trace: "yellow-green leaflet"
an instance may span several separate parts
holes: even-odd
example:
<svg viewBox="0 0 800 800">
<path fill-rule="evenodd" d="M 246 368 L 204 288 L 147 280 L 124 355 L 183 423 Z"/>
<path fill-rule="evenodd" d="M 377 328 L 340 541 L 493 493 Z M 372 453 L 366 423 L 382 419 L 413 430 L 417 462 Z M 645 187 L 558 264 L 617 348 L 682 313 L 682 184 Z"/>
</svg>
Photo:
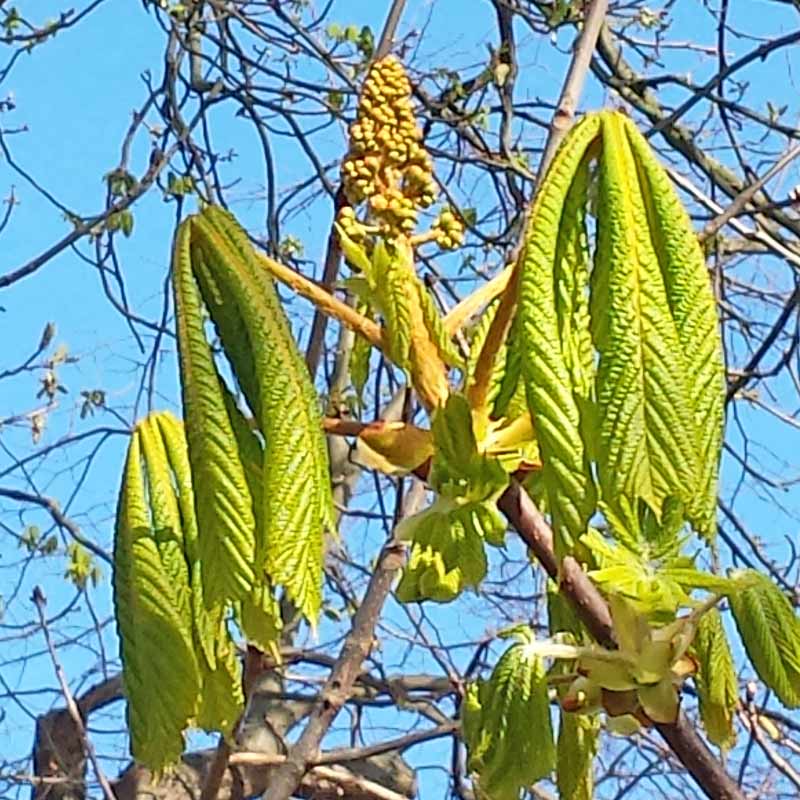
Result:
<svg viewBox="0 0 800 800">
<path fill-rule="evenodd" d="M 222 604 L 209 610 L 205 606 L 195 510 L 195 503 L 188 452 L 183 424 L 171 414 L 162 412 L 151 416 L 157 425 L 166 450 L 175 485 L 180 513 L 185 558 L 189 566 L 191 587 L 190 598 L 196 639 L 205 658 L 205 664 L 201 668 L 216 669 L 216 648 L 218 632 L 217 622 L 225 611 Z"/>
<path fill-rule="evenodd" d="M 647 185 L 648 219 L 664 281 L 668 300 L 683 351 L 686 387 L 694 415 L 696 435 L 698 439 L 700 490 L 690 511 L 690 518 L 698 531 L 710 541 L 715 537 L 718 472 L 724 425 L 724 373 L 718 315 L 703 254 L 686 212 L 668 175 L 658 162 L 646 141 L 633 124 L 627 123 L 626 131 L 630 145 L 636 154 L 640 180 Z"/>
<path fill-rule="evenodd" d="M 412 294 L 416 289 L 415 283 L 416 275 L 413 270 L 413 263 L 401 257 L 393 246 L 388 247 L 382 238 L 375 243 L 370 279 L 375 287 L 377 304 L 385 322 L 391 357 L 394 362 L 408 373 L 411 369 L 412 319 L 411 305 L 414 299 Z"/>
<path fill-rule="evenodd" d="M 191 584 L 189 603 L 195 641 L 205 658 L 199 660 L 201 686 L 195 723 L 199 727 L 212 731 L 218 730 L 228 735 L 242 708 L 241 669 L 225 623 L 225 607 L 222 603 L 208 610 L 203 602 L 202 565 L 197 554 L 197 535 L 188 452 L 182 424 L 169 413 L 158 413 L 150 416 L 139 425 L 144 441 L 145 463 L 152 486 L 154 474 L 163 482 L 161 491 L 167 506 L 180 516 L 183 549 L 179 553 L 179 558 L 189 569 Z M 143 434 L 148 430 L 160 434 L 160 448 L 152 452 L 159 459 L 155 462 L 147 448 L 148 439 Z M 168 457 L 170 471 L 161 469 L 161 460 Z"/>
<path fill-rule="evenodd" d="M 800 706 L 800 620 L 786 597 L 768 577 L 750 569 L 739 574 L 743 585 L 728 595 L 733 616 L 748 655 L 759 676 L 785 706 L 792 708 Z"/>
<path fill-rule="evenodd" d="M 559 792 L 559 800 L 592 800 L 594 792 L 593 760 L 598 749 L 600 729 L 600 721 L 597 716 L 581 715 L 562 711 L 560 713 L 560 719 L 557 746 L 557 784 Z"/>
<path fill-rule="evenodd" d="M 570 328 L 563 323 L 565 306 L 571 294 L 557 291 L 555 263 L 565 203 L 572 181 L 600 127 L 599 116 L 586 116 L 570 133 L 561 147 L 536 196 L 522 258 L 517 268 L 521 270 L 519 304 L 520 334 L 524 342 L 522 365 L 528 400 L 541 449 L 543 468 L 541 477 L 546 486 L 555 529 L 562 541 L 557 543 L 561 548 L 582 534 L 596 504 L 596 497 L 582 430 L 581 409 L 570 372 L 570 353 L 580 350 L 575 344 L 561 339 L 562 333 Z"/>
<path fill-rule="evenodd" d="M 215 650 L 216 664 L 213 670 L 207 668 L 206 664 L 201 664 L 201 678 L 202 684 L 198 702 L 198 711 L 194 722 L 195 726 L 210 732 L 219 731 L 226 737 L 231 735 L 233 728 L 243 711 L 244 703 L 242 684 L 241 665 L 236 652 L 236 648 L 228 633 L 224 617 L 218 618 L 215 638 L 216 646 Z"/>
<path fill-rule="evenodd" d="M 613 507 L 618 496 L 643 498 L 658 511 L 665 497 L 672 494 L 687 502 L 697 485 L 698 452 L 686 378 L 685 360 L 669 305 L 659 262 L 649 228 L 646 206 L 646 188 L 640 184 L 636 161 L 629 144 L 625 118 L 616 114 L 604 114 L 602 129 L 603 144 L 600 157 L 597 254 L 592 275 L 591 312 L 594 342 L 599 354 L 597 377 L 597 397 L 599 424 L 598 471 L 603 498 Z"/>
<path fill-rule="evenodd" d="M 139 423 L 137 430 L 146 468 L 147 482 L 147 492 L 152 513 L 152 524 L 156 542 L 162 562 L 172 583 L 178 600 L 181 618 L 188 619 L 192 618 L 189 568 L 185 556 L 181 518 L 172 482 L 172 476 L 166 450 L 156 420 L 152 418 L 146 418 Z"/>
<path fill-rule="evenodd" d="M 115 607 L 128 709 L 132 756 L 156 771 L 175 762 L 183 751 L 183 732 L 196 711 L 200 687 L 200 676 L 192 635 L 192 621 L 182 616 L 180 599 L 173 580 L 163 562 L 153 533 L 151 514 L 145 494 L 145 483 L 142 476 L 140 440 L 138 432 L 134 432 L 129 447 L 117 512 L 114 554 L 114 585 Z"/>
<path fill-rule="evenodd" d="M 192 219 L 183 223 L 178 230 L 173 265 L 173 279 L 182 397 L 193 486 L 203 487 L 203 491 L 195 493 L 199 555 L 204 567 L 203 588 L 206 605 L 211 608 L 227 600 L 241 598 L 251 591 L 254 580 L 255 525 L 251 499 L 225 403 L 211 349 L 205 337 L 202 304 L 193 274 Z"/>
<path fill-rule="evenodd" d="M 532 654 L 524 641 L 511 645 L 498 662 L 490 679 L 470 686 L 462 706 L 462 730 L 468 752 L 468 769 L 477 773 L 480 790 L 489 800 L 517 800 L 522 789 L 549 775 L 555 766 L 556 756 L 553 739 L 545 668 L 540 658 Z"/>
<path fill-rule="evenodd" d="M 327 453 L 316 392 L 297 348 L 272 280 L 260 264 L 248 238 L 232 216 L 219 208 L 210 207 L 183 223 L 190 236 L 191 265 L 202 264 L 202 272 L 214 279 L 200 282 L 206 304 L 221 337 L 222 345 L 264 437 L 262 522 L 267 564 L 255 564 L 257 570 L 265 567 L 273 583 L 283 584 L 290 598 L 309 619 L 314 619 L 320 606 L 325 532 L 334 528 Z M 239 341 L 243 330 L 246 344 Z M 249 498 L 244 475 L 245 497 Z M 244 382 L 252 383 L 248 393 Z"/>
<path fill-rule="evenodd" d="M 733 724 L 738 698 L 738 679 L 727 638 L 719 611 L 715 607 L 701 617 L 693 645 L 693 649 L 699 663 L 699 669 L 695 677 L 701 719 L 709 740 L 720 747 L 729 748 L 735 744 L 736 737 Z"/>
</svg>

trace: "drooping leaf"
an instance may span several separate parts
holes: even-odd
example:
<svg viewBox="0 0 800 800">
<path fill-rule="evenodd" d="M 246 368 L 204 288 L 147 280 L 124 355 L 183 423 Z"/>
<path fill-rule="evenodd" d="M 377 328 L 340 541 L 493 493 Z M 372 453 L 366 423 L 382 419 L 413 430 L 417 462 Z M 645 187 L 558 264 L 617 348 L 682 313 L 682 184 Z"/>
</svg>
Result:
<svg viewBox="0 0 800 800">
<path fill-rule="evenodd" d="M 541 659 L 530 652 L 525 643 L 519 642 L 511 646 L 501 657 L 488 681 L 480 681 L 469 689 L 463 708 L 463 731 L 469 759 L 469 769 L 477 774 L 480 790 L 493 800 L 517 800 L 523 790 L 551 773 L 556 763 L 545 669 Z"/>
<path fill-rule="evenodd" d="M 117 511 L 114 553 L 114 587 L 115 609 L 120 644 L 132 755 L 138 761 L 157 771 L 177 761 L 183 750 L 182 733 L 195 713 L 199 699 L 200 680 L 190 623 L 180 612 L 180 601 L 171 577 L 165 568 L 153 532 L 142 473 L 139 433 L 134 431 L 129 447 Z"/>
<path fill-rule="evenodd" d="M 239 623 L 249 642 L 254 644 L 263 651 L 273 651 L 277 653 L 276 647 L 282 628 L 282 622 L 279 605 L 267 585 L 256 587 L 250 596 L 242 601 L 239 616 Z"/>
<path fill-rule="evenodd" d="M 266 568 L 273 582 L 284 586 L 290 598 L 309 619 L 314 619 L 320 606 L 325 530 L 333 530 L 333 514 L 327 453 L 315 391 L 294 340 L 271 278 L 259 265 L 257 256 L 244 232 L 227 212 L 213 206 L 191 219 L 192 255 L 200 260 L 214 277 L 225 301 L 236 307 L 248 334 L 258 392 L 257 408 L 253 408 L 265 441 L 263 491 L 263 522 L 267 561 Z M 227 341 L 221 328 L 223 347 L 229 355 L 235 345 Z M 234 370 L 239 370 L 235 360 L 231 358 Z M 215 310 L 212 304 L 209 309 L 213 319 Z"/>
<path fill-rule="evenodd" d="M 173 282 L 183 403 L 187 441 L 194 485 L 203 487 L 203 492 L 195 493 L 199 557 L 203 564 L 203 590 L 207 607 L 212 608 L 229 599 L 240 599 L 251 590 L 254 578 L 253 566 L 255 538 L 252 504 L 211 351 L 204 333 L 201 301 L 192 272 L 194 256 L 193 249 L 194 223 L 190 218 L 178 229 L 173 267 Z"/>
<path fill-rule="evenodd" d="M 435 413 L 432 422 L 433 458 L 429 475 L 429 483 L 439 495 L 431 507 L 401 521 L 396 530 L 396 537 L 412 542 L 411 554 L 397 591 L 399 600 L 406 602 L 430 599 L 443 602 L 451 600 L 467 587 L 476 587 L 484 577 L 487 569 L 484 541 L 496 545 L 503 545 L 506 524 L 496 505 L 497 499 L 508 484 L 509 478 L 499 461 L 478 451 L 469 405 L 461 394 L 451 394 L 444 406 Z"/>
<path fill-rule="evenodd" d="M 768 577 L 751 569 L 739 574 L 740 586 L 729 594 L 732 613 L 749 658 L 760 678 L 778 697 L 785 706 L 792 708 L 800 706 L 800 621 L 786 597 Z"/>
<path fill-rule="evenodd" d="M 186 559 L 182 523 L 167 452 L 156 419 L 148 416 L 137 426 L 144 459 L 149 501 L 155 538 L 163 564 L 172 582 L 179 604 L 180 615 L 187 620 L 192 620 L 190 577 L 189 566 Z"/>
<path fill-rule="evenodd" d="M 189 566 L 191 588 L 190 597 L 195 639 L 205 658 L 205 666 L 212 670 L 216 668 L 217 622 L 225 612 L 222 602 L 210 610 L 205 606 L 195 507 L 195 502 L 191 476 L 191 469 L 183 424 L 169 413 L 160 413 L 153 416 L 164 444 L 174 480 L 180 514 L 185 558 Z"/>
<path fill-rule="evenodd" d="M 529 406 L 536 427 L 543 463 L 541 478 L 547 488 L 548 502 L 558 539 L 557 549 L 570 548 L 572 541 L 582 534 L 595 507 L 595 493 L 584 436 L 581 403 L 570 369 L 570 355 L 581 352 L 572 339 L 563 342 L 562 335 L 573 330 L 565 321 L 575 316 L 565 306 L 571 299 L 578 300 L 578 291 L 556 296 L 555 261 L 559 251 L 565 258 L 565 243 L 558 249 L 559 235 L 567 206 L 574 207 L 578 201 L 568 200 L 573 180 L 599 130 L 601 120 L 594 116 L 587 116 L 570 132 L 558 152 L 536 196 L 519 269 L 519 334 L 522 345 L 522 369 Z"/>
<path fill-rule="evenodd" d="M 429 508 L 403 521 L 396 529 L 396 535 L 400 540 L 412 540 L 411 554 L 395 594 L 400 602 L 415 602 L 426 600 L 449 602 L 459 595 L 464 589 L 477 587 L 486 574 L 487 562 L 484 547 L 484 538 L 495 538 L 505 530 L 505 524 L 493 504 L 469 503 L 461 505 L 449 498 L 440 498 Z"/>
<path fill-rule="evenodd" d="M 599 718 L 587 715 L 580 715 L 561 711 L 557 745 L 557 783 L 560 800 L 591 800 L 594 796 L 594 786 L 593 761 L 598 749 L 600 728 Z"/>
<path fill-rule="evenodd" d="M 598 474 L 603 498 L 612 506 L 617 497 L 642 498 L 658 512 L 665 497 L 673 495 L 689 504 L 698 478 L 698 457 L 694 431 L 694 418 L 686 380 L 685 359 L 668 299 L 655 243 L 651 237 L 647 213 L 649 185 L 642 185 L 622 115 L 604 112 L 602 119 L 602 147 L 599 164 L 598 234 L 595 261 L 591 279 L 591 308 L 593 340 L 599 355 L 596 386 L 599 418 Z"/>
<path fill-rule="evenodd" d="M 735 744 L 736 737 L 733 724 L 738 698 L 738 680 L 727 638 L 719 611 L 712 609 L 701 617 L 693 646 L 695 655 L 699 663 L 699 670 L 695 677 L 701 719 L 709 740 L 718 746 L 728 749 Z"/>
<path fill-rule="evenodd" d="M 631 121 L 625 120 L 625 132 L 636 159 L 642 185 L 646 186 L 647 216 L 665 286 L 666 294 L 684 356 L 685 382 L 694 417 L 699 467 L 699 487 L 690 509 L 691 518 L 697 530 L 708 540 L 713 540 L 716 533 L 717 484 L 724 423 L 724 373 L 718 315 L 709 275 L 699 243 L 686 212 L 670 179 L 644 138 Z"/>
<path fill-rule="evenodd" d="M 198 711 L 195 723 L 197 727 L 210 731 L 220 731 L 226 738 L 232 734 L 233 728 L 242 713 L 244 702 L 242 684 L 241 666 L 236 654 L 235 646 L 228 633 L 224 619 L 220 618 L 216 632 L 215 669 L 209 669 L 205 663 L 201 664 L 201 680 L 202 686 Z"/>
</svg>

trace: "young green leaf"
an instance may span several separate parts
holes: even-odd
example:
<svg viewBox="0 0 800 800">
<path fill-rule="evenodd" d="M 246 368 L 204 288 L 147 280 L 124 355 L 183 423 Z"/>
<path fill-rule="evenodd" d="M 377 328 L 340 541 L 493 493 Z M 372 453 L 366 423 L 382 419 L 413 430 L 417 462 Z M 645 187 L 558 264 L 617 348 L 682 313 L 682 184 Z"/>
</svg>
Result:
<svg viewBox="0 0 800 800">
<path fill-rule="evenodd" d="M 187 220 L 178 230 L 173 267 L 173 280 L 182 392 L 187 439 L 194 486 L 203 486 L 203 491 L 195 494 L 199 554 L 204 570 L 203 590 L 207 607 L 211 608 L 229 599 L 241 598 L 251 590 L 254 578 L 255 525 L 251 500 L 212 354 L 204 333 L 201 301 L 192 272 L 194 230 L 192 220 Z"/>
<path fill-rule="evenodd" d="M 732 613 L 749 658 L 759 676 L 769 688 L 773 690 L 784 705 L 791 708 L 800 707 L 800 622 L 789 601 L 776 585 L 766 576 L 750 569 L 739 574 L 740 587 L 732 591 L 729 595 Z"/>
<path fill-rule="evenodd" d="M 376 290 L 376 300 L 380 311 L 384 319 L 389 345 L 389 355 L 398 366 L 410 374 L 411 367 L 412 319 L 412 304 L 415 291 L 415 277 L 412 265 L 408 264 L 393 247 L 387 245 L 381 237 L 375 243 L 372 264 L 372 274 Z"/>
<path fill-rule="evenodd" d="M 262 268 L 246 235 L 229 213 L 210 206 L 190 220 L 192 257 L 198 258 L 213 277 L 226 305 L 236 308 L 248 337 L 258 398 L 247 397 L 265 440 L 263 484 L 263 525 L 266 544 L 266 568 L 273 583 L 282 584 L 292 600 L 309 619 L 314 619 L 320 606 L 325 531 L 334 529 L 327 450 L 322 430 L 317 395 L 292 336 L 291 330 L 269 274 Z M 236 343 L 228 341 L 221 327 L 222 343 L 229 357 L 236 352 Z M 231 356 L 231 362 L 241 383 L 240 367 Z M 215 306 L 208 306 L 213 319 Z"/>
<path fill-rule="evenodd" d="M 594 796 L 594 786 L 593 761 L 598 749 L 600 728 L 599 718 L 595 716 L 581 715 L 561 711 L 557 745 L 557 783 L 560 800 L 591 800 Z"/>
<path fill-rule="evenodd" d="M 505 524 L 493 503 L 469 503 L 462 505 L 448 498 L 440 498 L 429 508 L 403 521 L 396 529 L 396 537 L 413 541 L 410 557 L 396 591 L 397 598 L 402 602 L 417 602 L 428 599 L 440 602 L 449 602 L 465 589 L 477 587 L 486 574 L 487 564 L 483 539 L 496 540 L 505 530 Z"/>
<path fill-rule="evenodd" d="M 208 731 L 220 731 L 226 738 L 232 734 L 234 726 L 241 715 L 244 704 L 242 689 L 241 665 L 236 653 L 236 649 L 228 633 L 224 619 L 220 618 L 216 634 L 216 667 L 209 670 L 205 664 L 201 664 L 201 677 L 202 685 L 198 712 L 195 722 L 196 726 Z"/>
<path fill-rule="evenodd" d="M 591 280 L 591 308 L 593 340 L 599 355 L 596 385 L 599 420 L 598 475 L 603 498 L 612 506 L 618 497 L 642 498 L 658 513 L 665 498 L 671 494 L 689 502 L 698 480 L 698 456 L 684 354 L 673 318 L 647 216 L 649 185 L 641 183 L 623 115 L 607 112 L 600 115 L 602 122 L 602 147 L 599 164 L 598 238 Z"/>
<path fill-rule="evenodd" d="M 117 511 L 114 552 L 114 598 L 131 737 L 131 753 L 137 761 L 157 771 L 177 761 L 183 750 L 182 732 L 196 712 L 200 690 L 200 678 L 190 624 L 180 613 L 180 603 L 171 577 L 165 568 L 152 531 L 141 465 L 141 450 L 138 432 L 134 432 L 130 442 Z"/>
<path fill-rule="evenodd" d="M 195 638 L 205 658 L 205 666 L 212 670 L 216 668 L 217 626 L 215 621 L 220 619 L 224 611 L 222 603 L 209 610 L 205 606 L 194 496 L 191 477 L 191 470 L 184 428 L 181 422 L 171 414 L 162 412 L 152 416 L 158 427 L 167 455 L 174 480 L 181 520 L 185 558 L 188 563 L 190 572 L 192 614 Z"/>
<path fill-rule="evenodd" d="M 149 501 L 156 542 L 162 562 L 171 580 L 178 599 L 180 615 L 187 620 L 192 620 L 190 577 L 184 546 L 182 524 L 167 453 L 156 418 L 145 418 L 137 427 L 144 460 Z"/>
<path fill-rule="evenodd" d="M 469 758 L 469 769 L 477 773 L 479 788 L 492 800 L 517 800 L 523 790 L 551 773 L 556 763 L 545 668 L 540 658 L 531 653 L 523 641 L 511 646 L 501 657 L 488 681 L 481 681 L 470 687 L 462 708 L 464 736 Z"/>
<path fill-rule="evenodd" d="M 693 645 L 694 653 L 699 663 L 699 670 L 695 677 L 701 718 L 709 741 L 727 750 L 735 744 L 736 737 L 733 724 L 738 696 L 738 680 L 727 638 L 719 611 L 715 607 L 701 617 Z"/>
<path fill-rule="evenodd" d="M 634 154 L 645 192 L 648 222 L 665 287 L 667 298 L 684 355 L 685 383 L 694 415 L 694 423 L 699 466 L 699 488 L 689 510 L 694 527 L 708 540 L 713 540 L 716 533 L 717 484 L 724 423 L 724 372 L 718 314 L 716 304 L 703 254 L 688 216 L 668 175 L 641 134 L 630 120 L 625 120 L 625 132 Z"/>
<path fill-rule="evenodd" d="M 562 263 L 556 264 L 556 257 L 567 258 L 567 242 L 580 239 L 580 233 L 560 234 L 567 206 L 576 208 L 579 198 L 569 192 L 577 173 L 587 168 L 585 164 L 600 127 L 599 116 L 586 116 L 566 137 L 536 196 L 526 237 L 525 250 L 517 268 L 521 270 L 519 285 L 519 333 L 522 345 L 522 369 L 530 411 L 536 427 L 543 463 L 541 478 L 546 488 L 559 548 L 570 548 L 573 540 L 583 533 L 597 502 L 584 434 L 579 388 L 573 381 L 576 366 L 582 363 L 581 326 L 580 293 L 576 282 L 573 291 L 563 291 L 555 276 L 565 270 Z"/>
</svg>

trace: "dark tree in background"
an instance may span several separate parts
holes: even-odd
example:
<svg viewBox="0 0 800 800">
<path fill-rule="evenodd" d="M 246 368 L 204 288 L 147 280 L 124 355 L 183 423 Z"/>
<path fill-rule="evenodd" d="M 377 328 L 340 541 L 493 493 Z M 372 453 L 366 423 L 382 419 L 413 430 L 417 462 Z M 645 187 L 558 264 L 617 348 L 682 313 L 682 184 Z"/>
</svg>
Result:
<svg viewBox="0 0 800 800">
<path fill-rule="evenodd" d="M 129 766 L 119 659 L 109 588 L 115 494 L 130 427 L 150 409 L 177 408 L 175 339 L 168 273 L 173 228 L 203 200 L 231 208 L 270 255 L 348 299 L 333 220 L 345 202 L 340 173 L 359 89 L 371 60 L 391 52 L 404 62 L 441 197 L 452 205 L 465 228 L 464 247 L 445 253 L 432 242 L 419 261 L 426 282 L 445 311 L 513 260 L 541 168 L 577 114 L 608 106 L 628 113 L 660 154 L 691 213 L 713 275 L 727 359 L 727 424 L 716 558 L 705 568 L 752 567 L 769 575 L 796 605 L 800 580 L 798 546 L 798 269 L 800 265 L 799 115 L 800 5 L 796 0 L 739 0 L 611 3 L 604 17 L 600 3 L 505 0 L 370 3 L 294 0 L 113 3 L 97 0 L 77 7 L 0 2 L 0 189 L 5 197 L 0 223 L 0 505 L 0 785 L 4 798 L 31 791 L 35 797 L 239 797 L 263 791 L 268 775 L 304 726 L 321 685 L 336 662 L 382 545 L 397 520 L 424 499 L 420 481 L 388 478 L 363 467 L 357 450 L 338 437 L 329 442 L 341 539 L 329 544 L 324 615 L 318 633 L 287 623 L 281 668 L 253 647 L 242 653 L 247 707 L 234 752 L 204 737 L 190 737 L 183 766 L 166 778 Z M 481 590 L 445 607 L 389 602 L 374 631 L 378 644 L 359 671 L 353 688 L 297 792 L 302 797 L 473 797 L 456 722 L 464 685 L 496 662 L 494 633 L 519 621 L 545 626 L 546 577 L 518 541 L 497 553 Z M 402 374 L 374 354 L 367 364 L 350 334 L 295 297 L 286 306 L 330 417 L 374 419 L 403 412 Z M 748 668 L 741 671 L 736 743 L 723 764 L 746 797 L 796 797 L 800 787 L 800 718 L 785 712 Z M 596 797 L 698 797 L 698 788 L 666 743 L 653 730 L 628 738 L 606 738 L 596 766 Z M 90 130 L 106 143 L 107 163 L 95 173 L 88 146 L 75 130 Z M 574 47 L 582 30 L 591 33 L 591 48 Z M 683 708 L 695 720 L 697 704 L 689 693 Z"/>
</svg>

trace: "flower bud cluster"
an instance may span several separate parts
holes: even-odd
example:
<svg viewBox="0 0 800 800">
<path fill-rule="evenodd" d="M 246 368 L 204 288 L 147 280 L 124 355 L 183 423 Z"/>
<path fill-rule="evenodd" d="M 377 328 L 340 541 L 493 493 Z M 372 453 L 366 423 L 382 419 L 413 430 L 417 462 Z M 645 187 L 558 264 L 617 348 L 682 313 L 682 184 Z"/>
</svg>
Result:
<svg viewBox="0 0 800 800">
<path fill-rule="evenodd" d="M 439 215 L 432 226 L 432 230 L 435 235 L 435 240 L 442 249 L 456 249 L 462 245 L 464 240 L 464 226 L 460 219 L 456 216 L 450 208 L 444 208 Z"/>
<path fill-rule="evenodd" d="M 349 201 L 353 206 L 367 201 L 371 215 L 387 235 L 410 234 L 416 226 L 418 209 L 430 207 L 435 198 L 431 158 L 421 143 L 421 132 L 416 124 L 411 103 L 411 87 L 402 65 L 394 56 L 388 56 L 374 64 L 368 73 L 359 102 L 356 120 L 350 128 L 350 149 L 342 168 L 344 188 Z M 344 214 L 339 221 L 344 228 L 352 215 Z"/>
</svg>

